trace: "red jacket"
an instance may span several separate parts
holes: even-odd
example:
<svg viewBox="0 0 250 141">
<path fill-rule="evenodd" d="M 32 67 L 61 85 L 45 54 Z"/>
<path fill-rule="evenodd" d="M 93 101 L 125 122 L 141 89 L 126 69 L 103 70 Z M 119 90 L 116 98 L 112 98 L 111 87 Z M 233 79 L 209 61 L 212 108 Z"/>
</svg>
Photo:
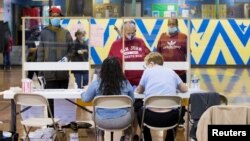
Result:
<svg viewBox="0 0 250 141">
<path fill-rule="evenodd" d="M 121 38 L 115 41 L 112 45 L 108 56 L 116 56 L 120 61 L 122 65 L 122 58 L 124 54 L 124 60 L 129 62 L 134 61 L 144 61 L 144 57 L 148 54 L 150 53 L 150 51 L 146 46 L 143 40 L 135 37 L 133 40 L 125 40 L 124 45 L 124 50 L 123 47 L 123 39 Z M 143 73 L 143 70 L 127 70 L 126 72 L 125 70 L 125 75 L 132 85 L 138 85 L 141 77 Z"/>
<path fill-rule="evenodd" d="M 11 52 L 12 50 L 13 42 L 13 38 L 11 37 L 9 37 L 7 46 L 5 48 L 5 52 Z"/>
<path fill-rule="evenodd" d="M 164 59 L 164 61 L 186 61 L 187 49 L 187 36 L 184 34 L 180 32 L 179 32 L 175 35 L 170 37 L 167 33 L 162 33 L 158 42 L 157 47 L 157 52 L 161 53 Z M 176 73 L 180 75 L 187 73 L 183 70 L 176 70 Z"/>
</svg>

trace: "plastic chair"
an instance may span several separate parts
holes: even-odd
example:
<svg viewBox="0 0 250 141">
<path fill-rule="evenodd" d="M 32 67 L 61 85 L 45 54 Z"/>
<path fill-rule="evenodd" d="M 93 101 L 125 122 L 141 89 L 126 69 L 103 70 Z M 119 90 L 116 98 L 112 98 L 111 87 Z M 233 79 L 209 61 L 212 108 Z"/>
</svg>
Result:
<svg viewBox="0 0 250 141">
<path fill-rule="evenodd" d="M 196 137 L 197 124 L 202 114 L 210 107 L 216 105 L 227 105 L 228 103 L 228 101 L 226 97 L 216 92 L 206 92 L 202 93 L 193 93 L 190 95 L 188 109 L 188 113 L 187 132 L 187 141 L 189 136 L 190 137 L 194 140 L 197 140 Z M 191 130 L 189 127 L 191 123 Z"/>
<path fill-rule="evenodd" d="M 93 117 L 96 133 L 96 141 L 97 139 L 98 133 L 98 129 L 100 129 L 104 131 L 110 131 L 111 133 L 111 141 L 113 141 L 113 137 L 114 131 L 123 130 L 128 129 L 131 125 L 132 132 L 133 134 L 133 127 L 132 129 L 134 114 L 133 105 L 133 101 L 131 98 L 131 97 L 124 95 L 109 95 L 107 96 L 98 96 L 94 98 L 93 103 Z M 122 128 L 116 128 L 108 129 L 97 124 L 96 119 L 96 109 L 98 108 L 112 109 L 125 108 L 130 108 L 131 122 L 126 126 Z M 123 122 L 122 120 L 121 122 Z"/>
<path fill-rule="evenodd" d="M 48 111 L 48 112 L 52 118 L 48 118 L 47 116 L 47 112 L 46 110 L 42 111 L 45 112 L 45 116 L 43 117 L 33 117 L 23 120 L 21 117 L 21 124 L 23 125 L 26 135 L 26 139 L 27 137 L 29 141 L 30 140 L 29 135 L 29 133 L 33 127 L 34 128 L 45 127 L 49 125 L 54 127 L 54 129 L 57 129 L 57 127 L 56 123 L 59 122 L 59 119 L 55 118 L 53 118 L 49 104 L 47 100 L 44 96 L 38 94 L 28 93 L 18 93 L 14 95 L 14 100 L 16 104 L 16 105 L 23 106 L 36 106 L 43 107 L 49 110 Z"/>
<path fill-rule="evenodd" d="M 179 117 L 178 121 L 180 121 L 181 113 L 181 109 L 180 109 L 182 101 L 182 98 L 178 96 L 174 96 L 166 95 L 165 96 L 161 95 L 162 96 L 151 96 L 145 99 L 143 107 L 143 111 L 141 125 L 141 133 L 140 137 L 144 140 L 143 135 L 143 126 L 147 126 L 149 129 L 161 131 L 172 130 L 173 130 L 175 133 L 174 128 L 178 126 L 179 123 L 178 122 L 175 124 L 171 126 L 161 127 L 157 127 L 149 125 L 145 123 L 144 124 L 144 119 L 145 113 L 147 108 L 156 108 L 166 110 L 170 110 L 174 109 L 179 108 Z"/>
</svg>

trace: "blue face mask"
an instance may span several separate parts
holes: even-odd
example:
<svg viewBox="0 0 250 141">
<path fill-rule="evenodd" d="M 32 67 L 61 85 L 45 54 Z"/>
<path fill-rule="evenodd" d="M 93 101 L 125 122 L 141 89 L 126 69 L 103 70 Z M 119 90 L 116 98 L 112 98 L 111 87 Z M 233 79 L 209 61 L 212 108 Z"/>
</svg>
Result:
<svg viewBox="0 0 250 141">
<path fill-rule="evenodd" d="M 168 32 L 169 34 L 173 34 L 177 32 L 178 28 L 177 30 L 177 27 L 168 27 Z"/>
<path fill-rule="evenodd" d="M 60 26 L 60 20 L 62 19 L 58 18 L 54 18 L 50 20 L 52 26 L 56 26 L 56 27 Z"/>
</svg>

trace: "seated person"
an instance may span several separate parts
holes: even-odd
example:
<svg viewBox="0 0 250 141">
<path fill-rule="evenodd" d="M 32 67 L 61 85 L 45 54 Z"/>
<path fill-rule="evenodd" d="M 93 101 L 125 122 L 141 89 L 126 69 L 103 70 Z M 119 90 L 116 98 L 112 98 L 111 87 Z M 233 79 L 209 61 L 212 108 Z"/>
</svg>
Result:
<svg viewBox="0 0 250 141">
<path fill-rule="evenodd" d="M 121 66 L 117 58 L 115 57 L 109 57 L 104 60 L 99 74 L 97 79 L 93 80 L 93 81 L 88 87 L 85 93 L 82 93 L 82 100 L 85 102 L 89 102 L 93 100 L 96 96 L 103 95 L 127 95 L 131 97 L 134 101 L 134 95 L 133 88 L 130 83 L 126 78 L 123 73 Z M 98 125 L 108 128 L 118 128 L 125 127 L 130 121 L 131 123 L 131 117 L 129 111 L 130 110 L 126 108 L 122 108 L 120 109 L 97 109 L 96 120 Z"/>
<path fill-rule="evenodd" d="M 146 98 L 153 95 L 171 95 L 175 94 L 178 89 L 181 92 L 187 92 L 188 88 L 187 87 L 176 73 L 172 70 L 163 66 L 164 61 L 162 56 L 160 53 L 156 52 L 152 52 L 146 56 L 144 60 L 146 64 L 146 69 L 143 74 L 139 84 L 135 91 L 138 93 L 144 93 Z M 144 122 L 148 124 L 153 126 L 162 127 L 176 124 L 178 122 L 179 116 L 178 109 L 174 109 L 170 111 L 161 111 L 159 114 L 159 111 L 155 111 L 152 109 L 147 109 L 146 111 L 147 113 L 144 118 Z M 144 127 L 144 137 L 145 141 L 152 141 L 151 135 L 150 133 L 150 129 L 146 127 Z M 174 135 L 173 130 L 168 130 L 167 133 L 167 137 L 166 135 L 165 141 L 174 141 Z M 141 123 L 143 109 L 142 111 L 142 107 L 137 113 L 138 121 L 140 125 Z"/>
</svg>

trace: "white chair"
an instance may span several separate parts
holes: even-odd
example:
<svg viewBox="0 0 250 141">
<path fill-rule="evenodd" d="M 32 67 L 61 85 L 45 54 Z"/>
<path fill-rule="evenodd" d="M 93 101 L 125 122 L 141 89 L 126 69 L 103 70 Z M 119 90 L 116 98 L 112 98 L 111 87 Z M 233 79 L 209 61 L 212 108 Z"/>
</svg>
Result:
<svg viewBox="0 0 250 141">
<path fill-rule="evenodd" d="M 114 131 L 123 130 L 128 129 L 131 125 L 131 129 L 133 130 L 132 125 L 133 125 L 134 113 L 133 105 L 133 101 L 131 98 L 131 97 L 124 95 L 109 95 L 107 96 L 98 96 L 94 98 L 93 103 L 93 117 L 96 133 L 96 140 L 98 140 L 98 129 L 105 131 L 107 131 L 111 132 L 111 141 L 113 141 L 113 135 Z M 102 127 L 102 126 L 97 124 L 96 119 L 96 112 L 97 108 L 113 109 L 124 108 L 128 108 L 130 109 L 131 121 L 129 124 L 122 128 L 117 128 L 107 129 L 106 127 Z M 121 122 L 123 122 L 122 120 Z M 133 131 L 132 132 L 133 134 Z"/>
<path fill-rule="evenodd" d="M 17 106 L 19 105 L 19 107 L 26 106 L 36 106 L 43 107 L 48 110 L 49 113 L 52 118 L 48 118 L 47 116 L 47 112 L 46 110 L 42 111 L 45 112 L 44 117 L 33 117 L 23 120 L 21 117 L 21 124 L 23 125 L 26 135 L 26 139 L 27 137 L 29 141 L 29 133 L 33 127 L 36 128 L 42 127 L 46 127 L 48 125 L 53 126 L 55 130 L 56 129 L 57 129 L 56 123 L 59 122 L 59 119 L 55 118 L 53 118 L 49 104 L 47 100 L 44 96 L 38 94 L 28 93 L 18 93 L 14 95 L 14 100 Z"/>
<path fill-rule="evenodd" d="M 143 109 L 141 124 L 141 133 L 140 137 L 144 140 L 143 133 L 143 126 L 147 126 L 151 131 L 151 129 L 154 130 L 161 131 L 174 130 L 174 128 L 178 126 L 178 122 L 175 124 L 171 126 L 160 127 L 156 127 L 148 124 L 144 122 L 144 118 L 146 111 L 147 108 L 156 108 L 159 110 L 165 110 L 165 111 L 174 109 L 179 108 L 179 117 L 178 121 L 180 120 L 181 114 L 181 109 L 180 109 L 182 101 L 182 98 L 178 96 L 168 95 L 162 95 L 160 96 L 152 96 L 148 97 L 144 100 Z M 162 135 L 165 136 L 165 135 L 166 134 Z"/>
</svg>

